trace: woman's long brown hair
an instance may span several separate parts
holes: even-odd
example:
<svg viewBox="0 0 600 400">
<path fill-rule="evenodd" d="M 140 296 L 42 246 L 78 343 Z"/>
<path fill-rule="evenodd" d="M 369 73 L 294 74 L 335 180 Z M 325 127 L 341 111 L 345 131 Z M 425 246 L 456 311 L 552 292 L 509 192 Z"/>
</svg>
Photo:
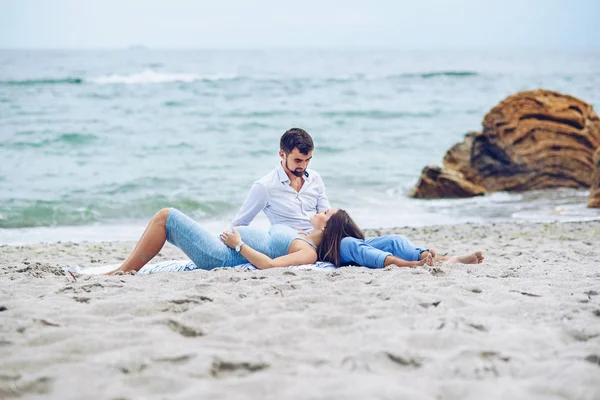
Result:
<svg viewBox="0 0 600 400">
<path fill-rule="evenodd" d="M 339 209 L 336 213 L 332 215 L 328 221 L 324 231 L 320 246 L 318 248 L 318 254 L 319 260 L 330 262 L 339 267 L 340 265 L 340 250 L 342 238 L 351 237 L 359 239 L 364 239 L 364 235 L 360 229 L 345 210 Z"/>
</svg>

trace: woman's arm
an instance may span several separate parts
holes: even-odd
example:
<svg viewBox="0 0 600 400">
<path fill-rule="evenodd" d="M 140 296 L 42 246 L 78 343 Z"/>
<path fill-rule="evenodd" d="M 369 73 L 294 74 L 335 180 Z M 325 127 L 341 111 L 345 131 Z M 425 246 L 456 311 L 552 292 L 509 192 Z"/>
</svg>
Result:
<svg viewBox="0 0 600 400">
<path fill-rule="evenodd" d="M 273 259 L 266 255 L 255 250 L 244 243 L 240 252 L 247 260 L 259 269 L 264 269 L 280 267 L 285 267 L 295 265 L 310 264 L 315 263 L 317 259 L 317 255 L 313 248 L 311 247 L 304 248 L 292 253 Z"/>
<path fill-rule="evenodd" d="M 240 253 L 244 257 L 253 265 L 260 269 L 265 269 L 279 267 L 285 267 L 293 265 L 311 264 L 316 262 L 317 258 L 317 254 L 315 250 L 308 245 L 306 247 L 292 253 L 273 259 L 266 255 L 252 248 L 248 244 L 243 244 Z M 234 228 L 231 232 L 223 232 L 221 235 L 221 240 L 229 247 L 234 249 L 242 240 L 238 232 Z"/>
</svg>

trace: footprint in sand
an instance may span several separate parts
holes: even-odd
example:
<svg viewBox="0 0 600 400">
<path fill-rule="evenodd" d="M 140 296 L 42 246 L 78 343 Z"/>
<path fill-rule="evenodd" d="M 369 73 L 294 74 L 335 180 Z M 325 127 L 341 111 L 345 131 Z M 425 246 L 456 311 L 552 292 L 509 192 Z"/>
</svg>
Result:
<svg viewBox="0 0 600 400">
<path fill-rule="evenodd" d="M 158 362 L 166 362 L 176 364 L 180 364 L 185 363 L 194 358 L 196 356 L 193 354 L 184 354 L 184 355 L 172 357 L 165 357 L 153 358 L 153 361 Z"/>
<path fill-rule="evenodd" d="M 422 362 L 420 360 L 410 357 L 406 357 L 394 354 L 388 352 L 384 352 L 384 354 L 387 358 L 388 359 L 396 364 L 404 367 L 419 368 L 422 366 Z"/>
<path fill-rule="evenodd" d="M 100 290 L 104 291 L 107 288 L 121 288 L 124 286 L 119 284 L 107 283 L 103 284 L 98 282 L 93 282 L 95 283 L 90 283 L 81 285 L 75 284 L 68 285 L 58 291 L 58 293 L 67 293 L 65 292 L 82 293 L 82 292 L 89 293 L 94 292 Z"/>
<path fill-rule="evenodd" d="M 117 368 L 124 374 L 128 374 L 137 373 L 144 371 L 148 366 L 144 363 L 138 363 L 140 364 L 122 365 Z"/>
<path fill-rule="evenodd" d="M 40 395 L 48 394 L 51 390 L 53 382 L 53 379 L 48 377 L 42 377 L 26 382 L 20 382 L 12 383 L 6 388 L 0 386 L 0 398 L 9 398 L 22 397 L 35 394 Z M 16 380 L 20 379 L 19 375 Z"/>
<path fill-rule="evenodd" d="M 169 312 L 180 313 L 188 311 L 192 306 L 206 302 L 213 302 L 213 299 L 205 296 L 194 296 L 192 297 L 183 299 L 179 299 L 169 300 L 168 305 L 161 311 L 165 312 Z"/>
<path fill-rule="evenodd" d="M 180 334 L 185 337 L 195 337 L 202 336 L 205 334 L 202 330 L 190 327 L 182 324 L 174 320 L 171 319 L 167 321 L 167 326 L 172 330 Z"/>
<path fill-rule="evenodd" d="M 218 360 L 214 360 L 210 372 L 211 376 L 215 378 L 220 378 L 228 376 L 243 376 L 263 370 L 270 367 L 270 365 L 266 363 L 235 362 L 226 361 Z"/>
<path fill-rule="evenodd" d="M 600 366 L 600 356 L 594 354 L 586 357 L 585 360 L 593 364 Z"/>
</svg>

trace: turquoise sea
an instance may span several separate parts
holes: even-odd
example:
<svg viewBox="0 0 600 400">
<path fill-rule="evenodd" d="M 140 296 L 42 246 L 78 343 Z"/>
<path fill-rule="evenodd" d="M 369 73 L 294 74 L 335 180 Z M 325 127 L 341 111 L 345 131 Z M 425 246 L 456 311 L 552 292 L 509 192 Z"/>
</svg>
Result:
<svg viewBox="0 0 600 400">
<path fill-rule="evenodd" d="M 544 88 L 574 95 L 600 109 L 600 52 L 531 50 L 431 51 L 380 49 L 319 49 L 223 51 L 209 50 L 169 51 L 134 49 L 64 51 L 0 50 L 0 244 L 66 240 L 113 240 L 136 239 L 151 216 L 160 208 L 173 205 L 216 231 L 226 226 L 242 202 L 252 182 L 276 167 L 279 137 L 286 129 L 297 126 L 306 129 L 314 137 L 316 148 L 311 166 L 323 175 L 332 205 L 345 208 L 366 228 L 509 220 L 535 221 L 600 219 L 600 210 L 586 209 L 588 191 L 564 189 L 519 193 L 498 193 L 478 198 L 455 200 L 414 200 L 407 197 L 425 165 L 441 165 L 443 154 L 469 131 L 480 129 L 484 115 L 506 96 L 522 90 Z M 256 222 L 267 226 L 265 217 Z"/>
</svg>

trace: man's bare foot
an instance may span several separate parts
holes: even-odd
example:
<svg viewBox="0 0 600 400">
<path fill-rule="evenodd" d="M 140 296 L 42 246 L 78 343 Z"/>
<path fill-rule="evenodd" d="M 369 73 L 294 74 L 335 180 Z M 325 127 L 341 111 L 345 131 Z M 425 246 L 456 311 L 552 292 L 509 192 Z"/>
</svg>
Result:
<svg viewBox="0 0 600 400">
<path fill-rule="evenodd" d="M 482 263 L 484 259 L 483 253 L 482 251 L 478 251 L 476 252 L 461 256 L 453 256 L 448 259 L 447 262 L 452 264 L 456 263 L 467 264 L 478 264 Z"/>
</svg>

